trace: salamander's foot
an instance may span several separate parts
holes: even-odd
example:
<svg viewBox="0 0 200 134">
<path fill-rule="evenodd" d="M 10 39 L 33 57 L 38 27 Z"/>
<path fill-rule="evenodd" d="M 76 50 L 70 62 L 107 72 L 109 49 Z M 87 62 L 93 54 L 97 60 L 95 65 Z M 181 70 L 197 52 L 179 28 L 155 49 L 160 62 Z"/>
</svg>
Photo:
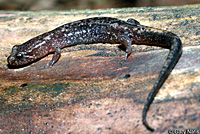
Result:
<svg viewBox="0 0 200 134">
<path fill-rule="evenodd" d="M 126 51 L 125 56 L 125 62 L 131 54 L 132 53 L 127 53 Z"/>
<path fill-rule="evenodd" d="M 49 63 L 45 65 L 45 68 L 50 68 L 54 65 L 53 61 L 50 61 Z"/>
<path fill-rule="evenodd" d="M 129 41 L 127 41 L 127 45 L 125 57 L 125 59 L 126 61 L 131 54 L 131 42 Z"/>
</svg>

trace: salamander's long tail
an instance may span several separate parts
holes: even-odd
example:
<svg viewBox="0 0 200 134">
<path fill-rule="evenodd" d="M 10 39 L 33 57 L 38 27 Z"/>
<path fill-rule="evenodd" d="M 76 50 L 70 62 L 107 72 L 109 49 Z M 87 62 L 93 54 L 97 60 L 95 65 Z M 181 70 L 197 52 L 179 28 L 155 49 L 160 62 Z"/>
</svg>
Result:
<svg viewBox="0 0 200 134">
<path fill-rule="evenodd" d="M 182 51 L 182 44 L 180 39 L 174 34 L 170 33 L 168 34 L 171 34 L 172 38 L 171 42 L 168 42 L 171 44 L 170 51 L 165 62 L 163 67 L 158 77 L 158 79 L 154 85 L 153 89 L 151 91 L 148 96 L 147 101 L 144 106 L 142 117 L 143 124 L 150 130 L 153 131 L 155 130 L 151 127 L 149 125 L 146 120 L 147 111 L 148 111 L 150 106 L 154 99 L 154 98 L 165 81 L 168 77 L 171 72 L 177 63 L 180 57 L 181 57 Z"/>
</svg>

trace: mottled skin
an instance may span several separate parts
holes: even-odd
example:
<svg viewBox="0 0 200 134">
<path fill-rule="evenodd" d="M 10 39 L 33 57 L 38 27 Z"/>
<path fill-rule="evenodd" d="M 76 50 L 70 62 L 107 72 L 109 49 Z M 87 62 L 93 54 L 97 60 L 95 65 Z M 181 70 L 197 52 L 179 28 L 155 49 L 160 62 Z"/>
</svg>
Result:
<svg viewBox="0 0 200 134">
<path fill-rule="evenodd" d="M 153 88 L 148 97 L 144 107 L 143 112 L 142 119 L 143 117 L 143 123 L 149 130 L 153 131 L 154 129 L 149 126 L 146 119 L 147 112 L 157 93 L 173 69 L 177 63 L 182 53 L 182 45 L 181 41 L 178 36 L 170 32 L 141 25 L 137 20 L 131 19 L 124 21 L 115 18 L 105 17 L 94 17 L 96 18 L 91 18 L 77 21 L 63 25 L 49 32 L 45 33 L 30 40 L 26 42 L 21 45 L 16 45 L 13 47 L 11 55 L 7 59 L 9 65 L 14 66 L 20 66 L 25 65 L 43 57 L 44 57 L 50 53 L 54 53 L 52 60 L 45 67 L 52 67 L 59 59 L 61 55 L 61 48 L 62 48 L 79 44 L 107 43 L 116 44 L 121 44 L 125 46 L 126 50 L 125 57 L 125 61 L 131 53 L 131 45 L 136 44 L 140 45 L 141 44 L 149 45 L 158 46 L 169 49 L 169 53 L 163 67 Z"/>
</svg>

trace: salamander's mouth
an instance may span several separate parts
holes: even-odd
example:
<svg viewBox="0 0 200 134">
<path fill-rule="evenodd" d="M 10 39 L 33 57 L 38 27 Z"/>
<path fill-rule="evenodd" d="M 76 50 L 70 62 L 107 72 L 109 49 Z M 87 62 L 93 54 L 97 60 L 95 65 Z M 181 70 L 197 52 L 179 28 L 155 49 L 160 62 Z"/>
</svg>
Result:
<svg viewBox="0 0 200 134">
<path fill-rule="evenodd" d="M 15 53 L 17 54 L 13 53 L 7 58 L 7 60 L 8 64 L 12 66 L 21 66 L 26 64 L 30 62 L 30 59 L 25 58 L 25 55 L 24 55 L 20 53 Z"/>
<path fill-rule="evenodd" d="M 21 59 L 16 58 L 16 56 L 12 56 L 12 55 L 8 57 L 7 60 L 8 64 L 8 68 L 14 69 L 15 68 L 19 68 L 27 66 L 32 63 L 30 62 L 32 61 L 28 61 L 30 60 L 25 58 L 20 60 Z"/>
<path fill-rule="evenodd" d="M 26 55 L 21 52 L 17 53 L 12 53 L 7 59 L 9 69 L 10 68 L 19 68 L 27 66 L 35 62 L 36 62 L 42 58 L 44 57 L 37 58 L 39 57 L 35 57 L 31 55 Z"/>
<path fill-rule="evenodd" d="M 16 59 L 16 57 L 11 55 L 12 56 L 9 56 L 7 60 L 8 64 L 14 66 L 19 66 L 23 64 L 20 64 L 19 60 Z"/>
</svg>

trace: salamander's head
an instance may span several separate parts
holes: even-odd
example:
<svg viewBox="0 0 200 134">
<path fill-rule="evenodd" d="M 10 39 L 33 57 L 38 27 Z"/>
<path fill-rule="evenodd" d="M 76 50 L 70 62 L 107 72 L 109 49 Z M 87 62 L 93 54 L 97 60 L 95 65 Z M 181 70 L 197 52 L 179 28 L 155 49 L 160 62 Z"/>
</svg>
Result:
<svg viewBox="0 0 200 134">
<path fill-rule="evenodd" d="M 27 42 L 21 45 L 17 45 L 13 46 L 11 54 L 8 58 L 7 61 L 9 65 L 14 66 L 23 66 L 32 62 L 38 59 L 39 59 L 47 54 L 46 50 L 45 52 L 45 46 L 40 43 L 32 44 L 28 45 L 30 44 Z"/>
<path fill-rule="evenodd" d="M 18 45 L 14 45 L 16 46 L 13 46 L 11 54 L 8 58 L 7 61 L 9 65 L 16 66 L 21 66 L 29 63 L 34 60 L 32 59 L 34 58 L 27 56 L 27 52 L 22 49 L 22 46 Z"/>
</svg>

